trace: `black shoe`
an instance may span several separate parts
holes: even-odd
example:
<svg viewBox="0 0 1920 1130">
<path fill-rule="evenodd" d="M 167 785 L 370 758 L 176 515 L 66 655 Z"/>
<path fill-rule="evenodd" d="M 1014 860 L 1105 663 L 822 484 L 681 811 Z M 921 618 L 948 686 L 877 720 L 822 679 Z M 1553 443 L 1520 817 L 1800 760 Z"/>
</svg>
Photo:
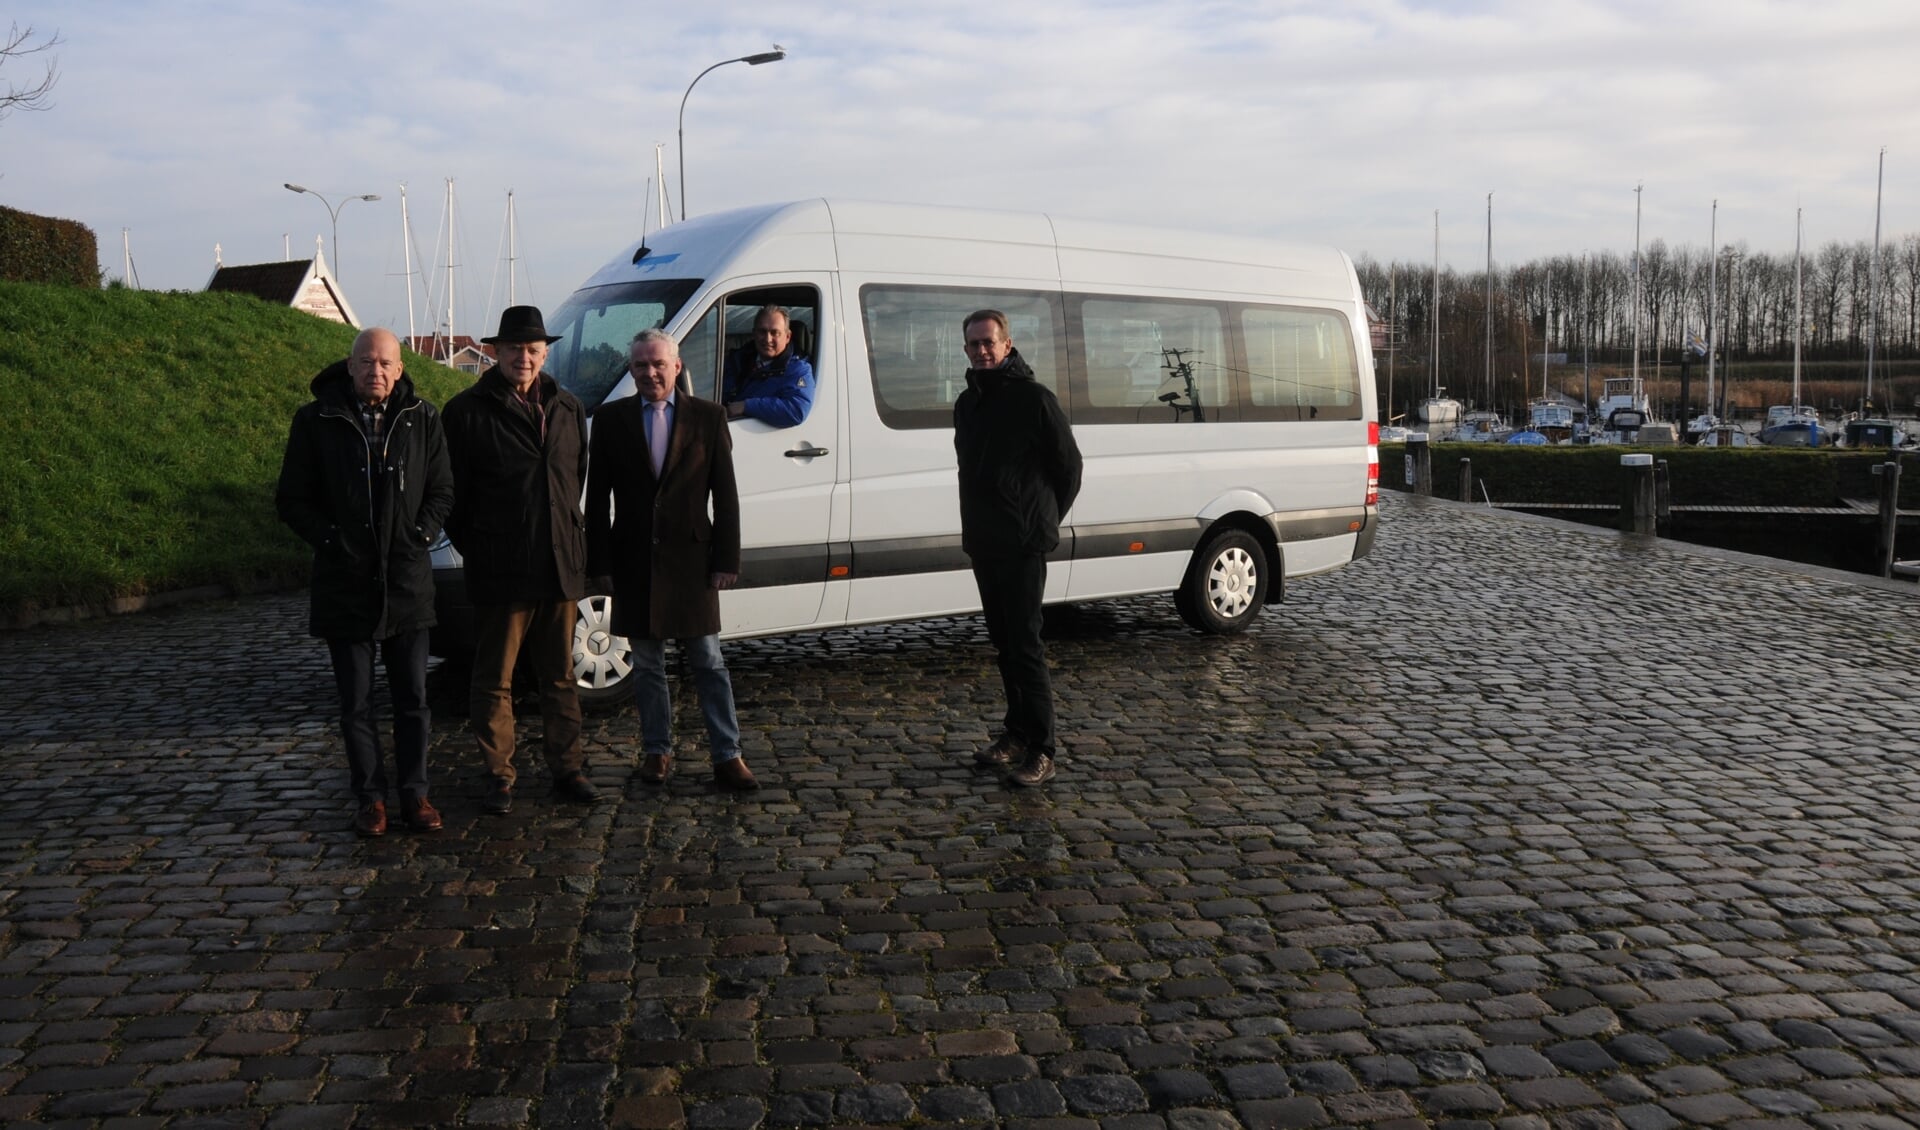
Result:
<svg viewBox="0 0 1920 1130">
<path fill-rule="evenodd" d="M 501 779 L 496 778 L 491 781 L 482 802 L 482 809 L 492 815 L 506 815 L 512 811 L 512 786 Z"/>
<path fill-rule="evenodd" d="M 556 797 L 575 803 L 590 804 L 600 799 L 600 792 L 586 777 L 583 773 L 576 772 L 564 776 L 556 777 L 554 781 L 554 792 Z"/>
</svg>

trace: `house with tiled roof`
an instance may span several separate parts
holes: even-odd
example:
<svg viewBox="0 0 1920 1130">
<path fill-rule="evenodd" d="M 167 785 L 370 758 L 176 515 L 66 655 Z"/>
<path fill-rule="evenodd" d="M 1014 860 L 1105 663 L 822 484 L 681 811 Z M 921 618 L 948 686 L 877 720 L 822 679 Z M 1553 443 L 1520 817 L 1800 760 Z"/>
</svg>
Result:
<svg viewBox="0 0 1920 1130">
<path fill-rule="evenodd" d="M 448 366 L 477 376 L 495 364 L 496 359 L 488 346 L 469 335 L 436 335 L 415 336 L 408 341 L 408 347 L 414 351 Z"/>
<path fill-rule="evenodd" d="M 321 249 L 317 247 L 313 259 L 230 266 L 218 263 L 204 290 L 250 294 L 265 301 L 291 306 L 327 320 L 343 323 L 357 328 L 359 324 L 338 283 L 327 266 Z"/>
</svg>

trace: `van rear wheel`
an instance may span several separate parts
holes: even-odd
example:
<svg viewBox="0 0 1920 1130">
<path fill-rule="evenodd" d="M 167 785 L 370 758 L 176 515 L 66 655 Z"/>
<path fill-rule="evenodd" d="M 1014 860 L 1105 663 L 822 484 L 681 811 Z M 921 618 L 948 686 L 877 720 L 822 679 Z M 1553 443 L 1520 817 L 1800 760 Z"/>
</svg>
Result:
<svg viewBox="0 0 1920 1130">
<path fill-rule="evenodd" d="M 1257 541 L 1242 529 L 1225 529 L 1207 540 L 1193 560 L 1175 598 L 1176 609 L 1191 627 L 1210 634 L 1235 634 L 1247 630 L 1265 602 L 1268 583 L 1265 555 Z"/>
</svg>

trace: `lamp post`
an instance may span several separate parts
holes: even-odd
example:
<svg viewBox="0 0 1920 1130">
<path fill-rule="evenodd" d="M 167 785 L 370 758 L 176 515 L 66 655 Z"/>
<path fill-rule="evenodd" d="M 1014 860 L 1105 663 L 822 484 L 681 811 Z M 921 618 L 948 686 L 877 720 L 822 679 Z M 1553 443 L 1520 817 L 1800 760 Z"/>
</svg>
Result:
<svg viewBox="0 0 1920 1130">
<path fill-rule="evenodd" d="M 689 85 L 683 97 L 679 112 L 678 127 L 679 175 L 681 194 L 681 220 L 686 220 L 687 210 L 684 152 L 684 112 L 687 99 L 693 88 L 701 78 L 716 68 L 732 63 L 743 62 L 753 66 L 780 61 L 786 57 L 785 49 L 776 44 L 773 50 L 718 62 L 699 73 Z"/>
<path fill-rule="evenodd" d="M 329 203 L 325 196 L 306 187 L 290 183 L 284 183 L 285 188 L 296 193 L 314 195 L 329 212 L 333 235 L 332 245 L 335 256 L 334 274 L 337 279 L 340 275 L 340 258 L 338 254 L 338 226 L 337 219 L 339 211 L 343 209 L 346 203 L 356 200 L 372 202 L 382 199 L 378 194 L 368 194 L 352 195 L 342 199 L 337 206 Z"/>
</svg>

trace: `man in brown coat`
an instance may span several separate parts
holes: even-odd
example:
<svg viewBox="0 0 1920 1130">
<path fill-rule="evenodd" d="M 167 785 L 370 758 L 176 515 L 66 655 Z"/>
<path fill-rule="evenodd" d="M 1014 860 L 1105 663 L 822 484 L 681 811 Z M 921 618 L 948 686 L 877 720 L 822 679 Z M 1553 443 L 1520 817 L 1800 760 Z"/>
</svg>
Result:
<svg viewBox="0 0 1920 1130">
<path fill-rule="evenodd" d="M 724 790 L 745 791 L 759 787 L 741 754 L 733 693 L 719 645 L 719 591 L 734 586 L 740 567 L 740 515 L 725 408 L 675 391 L 682 367 L 674 338 L 656 329 L 635 336 L 628 352 L 638 395 L 601 407 L 592 432 L 587 512 L 590 573 L 613 578 L 613 630 L 631 641 L 644 759 L 639 775 L 644 782 L 663 785 L 672 771 L 672 714 L 664 663 L 664 640 L 677 639 L 688 654 L 709 737 L 715 783 Z"/>
<path fill-rule="evenodd" d="M 471 722 L 490 778 L 483 806 L 493 814 L 509 813 L 517 775 L 512 762 L 515 746 L 512 680 L 518 654 L 525 649 L 540 690 L 546 760 L 557 797 L 580 803 L 594 802 L 599 793 L 583 772 L 582 719 L 571 663 L 577 602 L 586 592 L 584 523 L 579 500 L 587 464 L 585 414 L 579 401 L 542 370 L 549 344 L 560 339 L 546 333 L 541 311 L 529 305 L 504 309 L 497 335 L 481 339 L 495 347 L 499 362 L 448 402 L 442 414 L 456 491 L 446 531 L 462 555 L 468 594 L 475 608 L 476 649 L 470 685 Z"/>
</svg>

